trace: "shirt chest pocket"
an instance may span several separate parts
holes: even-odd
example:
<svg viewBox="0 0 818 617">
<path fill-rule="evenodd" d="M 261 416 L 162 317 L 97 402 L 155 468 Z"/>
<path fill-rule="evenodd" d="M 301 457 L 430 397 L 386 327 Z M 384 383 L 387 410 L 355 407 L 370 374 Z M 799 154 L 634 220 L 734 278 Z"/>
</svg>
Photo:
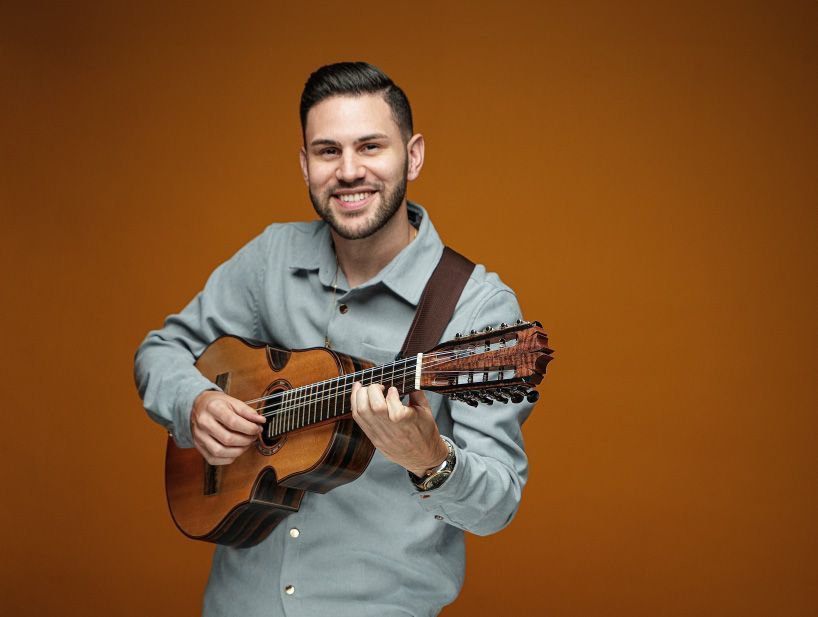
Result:
<svg viewBox="0 0 818 617">
<path fill-rule="evenodd" d="M 361 346 L 362 352 L 361 359 L 366 360 L 377 366 L 388 364 L 394 361 L 399 350 L 391 350 L 376 346 L 366 342 L 362 341 Z"/>
</svg>

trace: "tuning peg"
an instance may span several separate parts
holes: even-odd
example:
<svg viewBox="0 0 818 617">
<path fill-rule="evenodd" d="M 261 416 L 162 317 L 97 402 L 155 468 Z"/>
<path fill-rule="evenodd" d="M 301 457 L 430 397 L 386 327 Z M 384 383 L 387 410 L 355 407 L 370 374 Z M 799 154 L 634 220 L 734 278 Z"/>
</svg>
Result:
<svg viewBox="0 0 818 617">
<path fill-rule="evenodd" d="M 470 333 L 470 335 L 476 335 L 477 333 L 477 331 L 475 330 L 471 330 Z"/>
<path fill-rule="evenodd" d="M 511 396 L 511 401 L 516 404 L 516 403 L 520 403 L 524 400 L 524 396 L 518 393 L 513 393 Z"/>
<path fill-rule="evenodd" d="M 524 323 L 522 319 L 517 319 L 515 323 L 517 325 L 522 325 Z"/>
<path fill-rule="evenodd" d="M 492 405 L 494 401 L 494 400 L 485 394 L 483 393 L 478 393 L 477 397 L 480 402 L 488 405 Z"/>
<path fill-rule="evenodd" d="M 491 326 L 486 326 L 484 330 L 484 332 L 488 333 L 489 332 L 493 331 L 493 327 Z"/>
<path fill-rule="evenodd" d="M 504 322 L 502 322 L 499 326 L 500 329 L 504 329 L 508 327 L 508 326 L 509 325 Z"/>
<path fill-rule="evenodd" d="M 528 392 L 526 396 L 526 400 L 530 403 L 535 403 L 539 398 L 539 392 L 533 389 Z"/>
<path fill-rule="evenodd" d="M 469 405 L 473 407 L 478 407 L 479 403 L 478 402 L 475 398 L 471 397 L 463 397 L 463 401 Z"/>
<path fill-rule="evenodd" d="M 459 339 L 462 338 L 462 334 L 458 332 L 459 333 L 455 333 L 454 337 L 455 339 Z"/>
<path fill-rule="evenodd" d="M 497 391 L 489 391 L 488 394 L 490 396 L 495 400 L 504 404 L 508 403 L 509 399 Z"/>
</svg>

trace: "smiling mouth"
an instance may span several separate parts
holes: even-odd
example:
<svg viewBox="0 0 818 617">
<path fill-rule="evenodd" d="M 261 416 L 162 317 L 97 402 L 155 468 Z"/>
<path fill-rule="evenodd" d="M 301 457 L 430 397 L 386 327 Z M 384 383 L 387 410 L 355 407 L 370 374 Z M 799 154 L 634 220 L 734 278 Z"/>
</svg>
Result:
<svg viewBox="0 0 818 617">
<path fill-rule="evenodd" d="M 336 198 L 344 203 L 351 204 L 357 203 L 363 201 L 372 195 L 374 193 L 371 191 L 367 191 L 365 192 L 360 192 L 352 194 L 347 194 L 335 195 Z"/>
<path fill-rule="evenodd" d="M 341 194 L 334 194 L 333 197 L 340 206 L 342 208 L 348 210 L 355 210 L 363 207 L 369 203 L 376 192 L 374 191 L 360 191 L 355 193 Z"/>
</svg>

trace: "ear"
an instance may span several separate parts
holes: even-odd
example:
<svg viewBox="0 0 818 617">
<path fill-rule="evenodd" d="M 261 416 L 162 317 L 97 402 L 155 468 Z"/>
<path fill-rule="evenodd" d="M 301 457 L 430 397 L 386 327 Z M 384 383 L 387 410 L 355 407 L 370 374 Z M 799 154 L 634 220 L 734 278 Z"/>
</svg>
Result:
<svg viewBox="0 0 818 617">
<path fill-rule="evenodd" d="M 412 136 L 407 145 L 408 166 L 407 177 L 409 181 L 415 180 L 419 175 L 424 162 L 425 146 L 424 137 L 419 133 Z"/>
<path fill-rule="evenodd" d="M 307 164 L 307 155 L 304 147 L 302 146 L 299 151 L 299 156 L 302 175 L 306 185 L 309 186 L 309 176 Z"/>
</svg>

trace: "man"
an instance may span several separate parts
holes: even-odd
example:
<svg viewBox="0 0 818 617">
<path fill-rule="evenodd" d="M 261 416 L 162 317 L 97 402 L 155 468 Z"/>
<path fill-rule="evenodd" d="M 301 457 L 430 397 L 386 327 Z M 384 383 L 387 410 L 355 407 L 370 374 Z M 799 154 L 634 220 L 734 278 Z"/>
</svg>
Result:
<svg viewBox="0 0 818 617">
<path fill-rule="evenodd" d="M 181 447 L 196 447 L 211 465 L 228 465 L 256 441 L 263 420 L 255 410 L 220 391 L 194 368 L 193 362 L 213 340 L 226 333 L 287 348 L 324 346 L 380 364 L 392 361 L 402 345 L 424 287 L 444 248 L 424 208 L 406 201 L 406 183 L 418 177 L 424 163 L 424 136 L 413 133 L 411 109 L 403 91 L 378 69 L 365 63 L 340 63 L 319 68 L 307 81 L 301 100 L 302 131 L 301 167 L 319 222 L 272 225 L 213 273 L 202 292 L 180 313 L 167 318 L 163 329 L 149 333 L 137 353 L 134 374 L 148 414 L 170 430 Z M 372 616 L 433 615 L 456 598 L 464 580 L 464 530 L 483 535 L 502 529 L 515 514 L 528 471 L 519 427 L 532 409 L 528 403 L 472 408 L 433 394 L 413 393 L 404 406 L 394 389 L 356 384 L 351 395 L 352 416 L 378 449 L 362 477 L 324 494 L 306 494 L 300 507 L 259 544 L 246 550 L 217 546 L 205 596 L 204 615 Z M 482 266 L 474 268 L 443 338 L 520 318 L 514 293 Z M 421 481 L 442 466 L 452 472 L 431 488 Z"/>
</svg>

